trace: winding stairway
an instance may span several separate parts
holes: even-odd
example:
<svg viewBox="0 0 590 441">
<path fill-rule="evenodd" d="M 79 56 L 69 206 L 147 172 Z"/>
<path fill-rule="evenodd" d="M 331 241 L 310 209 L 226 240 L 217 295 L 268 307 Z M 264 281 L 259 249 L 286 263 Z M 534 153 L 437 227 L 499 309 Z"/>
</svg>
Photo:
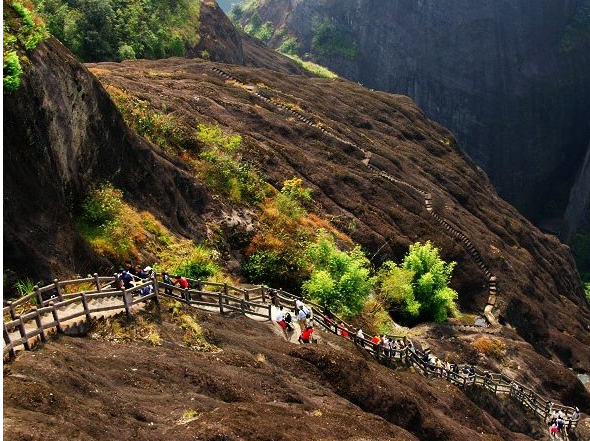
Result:
<svg viewBox="0 0 590 441">
<path fill-rule="evenodd" d="M 379 176 L 392 183 L 409 189 L 420 196 L 424 202 L 424 206 L 431 218 L 452 236 L 459 240 L 472 260 L 485 276 L 488 290 L 488 296 L 487 303 L 482 314 L 495 333 L 499 325 L 493 311 L 497 303 L 498 294 L 497 279 L 485 262 L 481 254 L 468 237 L 457 227 L 434 210 L 432 193 L 421 189 L 403 180 L 394 177 L 388 173 L 371 164 L 371 152 L 360 146 L 338 136 L 302 113 L 284 104 L 274 101 L 260 93 L 256 86 L 246 84 L 225 71 L 216 67 L 212 67 L 213 72 L 225 79 L 234 83 L 252 94 L 267 104 L 292 115 L 302 122 L 321 131 L 326 136 L 342 144 L 347 145 L 361 152 L 365 158 L 361 162 L 370 170 Z M 473 331 L 477 327 L 470 327 Z"/>
<path fill-rule="evenodd" d="M 252 319 L 265 322 L 272 321 L 276 316 L 278 306 L 296 309 L 296 301 L 302 298 L 280 290 L 272 290 L 264 286 L 245 289 L 217 283 L 188 279 L 193 288 L 184 289 L 159 281 L 155 273 L 151 278 L 139 282 L 131 289 L 114 289 L 114 277 L 99 277 L 95 275 L 89 278 L 59 282 L 40 288 L 3 308 L 3 316 L 11 315 L 12 320 L 3 322 L 4 356 L 15 357 L 18 351 L 32 350 L 37 343 L 46 341 L 49 333 L 63 333 L 67 325 L 71 327 L 89 324 L 99 317 L 107 317 L 123 313 L 132 316 L 135 310 L 151 301 L 159 304 L 161 297 L 167 297 L 205 311 L 229 316 L 240 314 Z M 360 350 L 367 352 L 380 363 L 393 368 L 402 366 L 412 368 L 427 377 L 438 377 L 460 387 L 481 387 L 495 394 L 508 396 L 538 417 L 546 420 L 553 412 L 560 411 L 566 416 L 566 428 L 571 431 L 578 425 L 579 413 L 573 408 L 548 400 L 526 385 L 504 375 L 477 369 L 469 374 L 453 372 L 444 368 L 434 368 L 425 359 L 425 352 L 415 347 L 407 338 L 400 336 L 388 336 L 397 343 L 393 349 L 374 345 L 367 339 L 356 337 L 358 330 L 334 315 L 328 317 L 322 307 L 312 302 L 306 302 L 312 312 L 312 319 L 316 328 L 350 340 Z M 86 285 L 84 291 L 68 294 L 63 294 L 64 288 L 72 285 Z M 20 313 L 34 299 L 38 306 Z M 145 287 L 150 287 L 150 292 L 146 294 Z M 285 335 L 287 340 L 293 342 L 289 335 Z"/>
</svg>

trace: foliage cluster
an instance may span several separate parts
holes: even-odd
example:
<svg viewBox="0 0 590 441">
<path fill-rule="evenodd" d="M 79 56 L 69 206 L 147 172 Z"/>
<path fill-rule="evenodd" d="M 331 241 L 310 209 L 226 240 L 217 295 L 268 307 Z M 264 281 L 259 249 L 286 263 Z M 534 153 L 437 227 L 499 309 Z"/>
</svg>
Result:
<svg viewBox="0 0 590 441">
<path fill-rule="evenodd" d="M 313 34 L 312 41 L 312 51 L 316 54 L 322 57 L 341 57 L 349 59 L 355 59 L 358 55 L 358 50 L 349 36 L 341 29 L 336 21 L 327 18 L 321 19 L 315 16 L 312 20 L 312 30 Z"/>
<path fill-rule="evenodd" d="M 149 212 L 139 212 L 123 201 L 123 193 L 107 182 L 91 190 L 82 206 L 82 210 L 76 221 L 78 229 L 97 253 L 115 262 L 121 262 L 128 258 L 139 260 L 145 252 L 156 255 L 157 262 L 154 266 L 175 274 L 182 274 L 189 277 L 205 279 L 223 277 L 217 263 L 218 255 L 202 245 L 195 245 L 192 241 L 176 237 Z"/>
<path fill-rule="evenodd" d="M 286 55 L 298 55 L 299 49 L 299 44 L 295 36 L 289 36 L 284 39 L 280 45 L 277 50 L 282 53 Z"/>
<path fill-rule="evenodd" d="M 184 55 L 186 48 L 195 46 L 199 39 L 199 19 L 201 2 L 193 0 L 35 0 L 39 12 L 46 19 L 49 31 L 84 61 L 97 61 L 148 58 L 156 59 Z"/>
<path fill-rule="evenodd" d="M 193 134 L 175 120 L 171 114 L 167 113 L 165 108 L 161 110 L 154 109 L 148 102 L 132 96 L 125 91 L 107 84 L 106 88 L 109 94 L 117 106 L 128 125 L 137 133 L 149 141 L 170 153 L 178 155 L 183 153 L 186 147 L 196 144 L 196 139 Z"/>
<path fill-rule="evenodd" d="M 408 252 L 400 266 L 392 262 L 386 262 L 379 271 L 377 278 L 377 296 L 395 313 L 407 321 L 415 321 L 434 320 L 440 323 L 458 312 L 456 301 L 458 294 L 448 286 L 456 262 L 446 263 L 439 257 L 439 250 L 428 241 L 424 244 L 418 243 L 411 245 Z"/>
<path fill-rule="evenodd" d="M 307 210 L 312 201 L 310 190 L 303 187 L 302 179 L 296 178 L 285 181 L 282 190 L 264 201 L 258 229 L 249 246 L 242 267 L 243 274 L 251 283 L 263 283 L 289 290 L 297 291 L 301 288 L 301 284 L 309 277 L 310 271 L 305 260 L 305 250 L 308 243 L 314 241 L 318 230 L 324 229 L 335 235 L 341 243 L 352 244 L 351 239 L 336 230 L 331 224 Z"/>
<path fill-rule="evenodd" d="M 200 163 L 198 168 L 199 172 L 208 185 L 220 193 L 237 202 L 244 202 L 252 204 L 257 204 L 263 201 L 266 196 L 267 184 L 254 167 L 243 160 L 239 151 L 242 140 L 240 135 L 227 135 L 217 126 L 199 124 L 195 135 L 198 141 L 204 145 L 204 149 L 199 155 Z"/>
<path fill-rule="evenodd" d="M 3 86 L 5 91 L 11 92 L 17 90 L 20 86 L 20 79 L 22 72 L 22 64 L 26 59 L 26 52 L 34 49 L 37 45 L 48 37 L 45 25 L 38 15 L 33 12 L 30 4 L 25 4 L 19 1 L 3 1 Z"/>
<path fill-rule="evenodd" d="M 343 251 L 338 249 L 332 236 L 324 232 L 320 232 L 316 241 L 308 245 L 306 252 L 306 259 L 313 268 L 309 280 L 305 281 L 302 286 L 304 292 L 313 300 L 335 312 L 347 316 L 355 315 L 361 312 L 365 303 L 369 296 L 374 280 L 370 275 L 370 262 L 358 246 L 349 251 Z"/>
<path fill-rule="evenodd" d="M 487 355 L 497 359 L 498 360 L 502 360 L 506 353 L 506 347 L 505 343 L 500 340 L 496 338 L 491 338 L 483 336 L 472 342 L 472 346 L 481 354 Z"/>
<path fill-rule="evenodd" d="M 254 11 L 248 22 L 244 27 L 244 32 L 251 36 L 260 40 L 265 43 L 269 41 L 272 37 L 274 33 L 274 27 L 272 22 L 268 21 L 263 23 L 261 18 L 257 11 Z"/>
</svg>

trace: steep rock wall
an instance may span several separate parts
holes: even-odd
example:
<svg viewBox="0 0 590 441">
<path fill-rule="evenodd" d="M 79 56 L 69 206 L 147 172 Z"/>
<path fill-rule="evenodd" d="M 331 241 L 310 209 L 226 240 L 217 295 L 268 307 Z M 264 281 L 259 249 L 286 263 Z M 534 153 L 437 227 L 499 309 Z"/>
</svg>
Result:
<svg viewBox="0 0 590 441">
<path fill-rule="evenodd" d="M 204 190 L 193 182 L 183 165 L 146 142 L 127 127 L 109 96 L 100 84 L 61 43 L 51 38 L 32 53 L 19 90 L 4 95 L 4 268 L 37 279 L 48 280 L 55 276 L 109 269 L 106 263 L 94 255 L 74 227 L 73 218 L 90 185 L 108 179 L 124 190 L 131 202 L 161 214 L 166 213 L 165 222 L 176 231 L 187 234 L 196 232 L 196 218 L 203 210 L 209 200 Z"/>
<path fill-rule="evenodd" d="M 297 35 L 301 54 L 308 53 L 339 74 L 372 88 L 408 95 L 433 119 L 448 127 L 457 137 L 460 144 L 488 174 L 501 195 L 537 224 L 557 232 L 564 212 L 568 194 L 588 143 L 587 122 L 590 115 L 590 31 L 584 19 L 589 4 L 587 0 L 512 1 L 456 0 L 399 0 L 386 2 L 379 0 L 261 0 L 256 8 L 263 21 L 271 20 L 277 29 L 283 27 L 286 34 Z M 334 23 L 341 37 L 356 47 L 356 56 L 349 57 L 322 55 L 313 44 L 314 22 Z M 284 39 L 276 33 L 270 44 L 277 47 Z"/>
</svg>

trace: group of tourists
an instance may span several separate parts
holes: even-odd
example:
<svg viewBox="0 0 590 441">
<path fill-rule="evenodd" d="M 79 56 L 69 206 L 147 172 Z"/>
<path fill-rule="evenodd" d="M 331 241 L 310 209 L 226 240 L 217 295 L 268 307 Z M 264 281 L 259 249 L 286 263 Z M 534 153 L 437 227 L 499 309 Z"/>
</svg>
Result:
<svg viewBox="0 0 590 441">
<path fill-rule="evenodd" d="M 139 265 L 133 265 L 131 260 L 126 260 L 123 267 L 115 274 L 115 279 L 117 287 L 121 289 L 131 289 L 144 282 L 152 278 L 155 274 L 151 266 L 147 266 L 143 268 Z M 189 282 L 185 277 L 178 275 L 174 276 L 174 281 L 167 272 L 162 272 L 162 280 L 165 284 L 177 286 L 183 289 L 189 288 Z M 141 288 L 139 292 L 142 297 L 150 294 L 153 292 L 153 285 L 148 285 L 142 288 Z M 172 288 L 165 288 L 165 294 L 172 294 Z"/>
<path fill-rule="evenodd" d="M 566 429 L 566 416 L 562 410 L 555 409 L 550 415 L 547 420 L 549 428 L 550 438 L 553 439 L 564 439 L 562 435 Z M 578 407 L 576 407 L 574 412 L 572 416 L 571 415 L 571 420 L 576 421 L 580 416 L 580 412 Z"/>
<path fill-rule="evenodd" d="M 305 303 L 300 300 L 296 300 L 294 313 L 301 332 L 298 338 L 299 343 L 306 344 L 314 342 L 313 336 L 314 330 L 313 325 L 313 321 L 310 308 Z M 293 318 L 290 312 L 285 311 L 283 306 L 279 304 L 277 313 L 275 320 L 281 327 L 288 337 L 295 329 L 293 326 Z"/>
<path fill-rule="evenodd" d="M 151 278 L 154 274 L 152 267 L 148 266 L 142 269 L 141 265 L 136 265 L 134 266 L 130 260 L 126 260 L 123 268 L 120 269 L 115 276 L 115 282 L 117 287 L 121 289 L 131 289 Z M 139 292 L 142 297 L 150 294 L 153 292 L 153 286 L 150 284 L 141 288 Z"/>
</svg>

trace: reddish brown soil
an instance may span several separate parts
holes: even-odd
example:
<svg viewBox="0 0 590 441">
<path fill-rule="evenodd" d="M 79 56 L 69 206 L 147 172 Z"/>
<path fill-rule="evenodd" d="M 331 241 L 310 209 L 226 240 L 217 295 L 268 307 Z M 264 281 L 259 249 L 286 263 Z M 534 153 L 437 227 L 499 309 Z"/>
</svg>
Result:
<svg viewBox="0 0 590 441">
<path fill-rule="evenodd" d="M 221 353 L 201 353 L 187 348 L 179 341 L 183 331 L 169 321 L 168 313 L 164 311 L 159 329 L 163 340 L 162 346 L 153 347 L 145 343 L 120 344 L 86 338 L 61 337 L 37 351 L 25 353 L 4 367 L 4 439 L 9 440 L 61 440 L 65 439 L 98 440 L 289 440 L 301 433 L 309 440 L 505 440 L 526 440 L 531 438 L 506 429 L 456 388 L 441 380 L 427 380 L 419 375 L 404 371 L 394 371 L 368 360 L 341 339 L 323 335 L 320 345 L 301 347 L 285 342 L 271 324 L 260 324 L 243 317 L 228 318 L 200 313 L 199 320 Z M 519 427 L 538 427 L 537 422 L 527 423 L 528 415 L 515 414 Z M 192 409 L 199 415 L 191 422 L 180 424 L 183 414 Z"/>
<path fill-rule="evenodd" d="M 554 356 L 567 365 L 582 371 L 590 371 L 590 309 L 583 296 L 578 276 L 568 249 L 554 237 L 542 233 L 497 196 L 484 174 L 458 149 L 451 134 L 425 117 L 407 97 L 369 91 L 345 80 L 332 81 L 236 66 L 220 66 L 245 83 L 258 85 L 262 94 L 301 107 L 303 113 L 342 136 L 373 152 L 371 163 L 397 177 L 434 194 L 435 209 L 468 235 L 499 280 L 500 317 L 507 322 L 543 356 Z M 187 126 L 194 127 L 201 122 L 216 123 L 245 136 L 245 157 L 257 165 L 273 185 L 280 187 L 284 179 L 299 175 L 312 190 L 318 211 L 345 230 L 354 223 L 350 234 L 372 254 L 388 241 L 374 261 L 391 258 L 399 261 L 411 242 L 431 240 L 442 249 L 444 257 L 458 262 L 452 285 L 459 291 L 462 310 L 480 312 L 488 297 L 484 278 L 462 245 L 430 218 L 420 197 L 410 190 L 376 177 L 362 163 L 358 152 L 327 137 L 317 130 L 263 102 L 244 89 L 212 72 L 214 64 L 197 60 L 171 59 L 94 65 L 103 83 L 115 85 L 149 102 L 156 108 L 165 108 Z M 579 405 L 590 410 L 590 400 L 586 394 Z"/>
</svg>

